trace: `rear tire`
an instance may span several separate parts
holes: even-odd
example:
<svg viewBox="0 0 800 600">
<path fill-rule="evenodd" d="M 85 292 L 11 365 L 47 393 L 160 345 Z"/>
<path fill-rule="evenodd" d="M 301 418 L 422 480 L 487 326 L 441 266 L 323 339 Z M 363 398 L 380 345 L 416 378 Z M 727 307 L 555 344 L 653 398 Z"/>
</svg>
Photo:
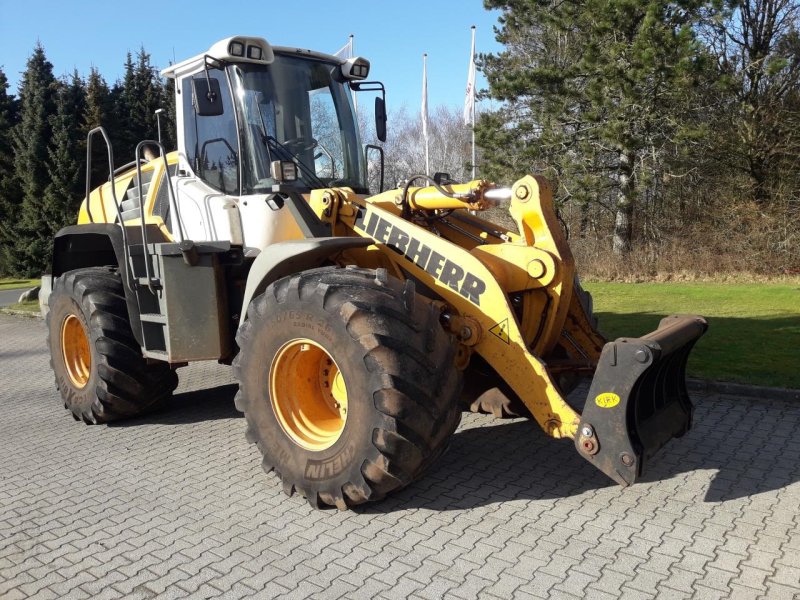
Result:
<svg viewBox="0 0 800 600">
<path fill-rule="evenodd" d="M 176 373 L 165 363 L 148 364 L 131 330 L 123 288 L 119 274 L 107 266 L 70 271 L 55 279 L 49 301 L 50 310 L 47 317 L 48 341 L 56 386 L 75 419 L 92 425 L 141 414 L 159 405 L 171 395 L 178 382 Z"/>
<path fill-rule="evenodd" d="M 276 471 L 288 496 L 298 491 L 315 507 L 335 506 L 342 509 L 382 498 L 416 480 L 444 450 L 461 417 L 457 401 L 461 388 L 461 372 L 454 367 L 455 344 L 439 323 L 437 310 L 417 298 L 413 284 L 388 277 L 385 270 L 326 267 L 303 272 L 277 281 L 249 305 L 246 319 L 236 336 L 240 351 L 233 365 L 240 387 L 235 406 L 246 415 L 248 439 L 258 445 L 266 472 Z M 318 355 L 321 359 L 319 370 L 327 376 L 324 364 L 333 365 L 343 377 L 345 413 L 328 412 L 329 420 L 314 420 L 323 408 L 325 382 L 316 385 Z M 294 419 L 292 411 L 305 402 L 307 419 Z M 287 373 L 305 374 L 287 383 Z M 310 367 L 302 356 L 305 351 L 311 358 Z M 284 365 L 293 365 L 296 371 L 284 369 Z"/>
</svg>

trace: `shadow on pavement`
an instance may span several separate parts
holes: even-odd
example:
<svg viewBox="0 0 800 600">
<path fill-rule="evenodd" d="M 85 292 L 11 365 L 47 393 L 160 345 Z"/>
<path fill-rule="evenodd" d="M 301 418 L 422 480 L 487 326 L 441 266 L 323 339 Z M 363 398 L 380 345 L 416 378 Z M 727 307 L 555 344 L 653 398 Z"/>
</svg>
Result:
<svg viewBox="0 0 800 600">
<path fill-rule="evenodd" d="M 572 440 L 555 440 L 546 436 L 533 421 L 519 419 L 502 421 L 465 415 L 465 426 L 453 436 L 448 451 L 433 465 L 425 476 L 407 488 L 383 501 L 357 508 L 362 513 L 382 513 L 411 508 L 424 508 L 441 511 L 458 510 L 518 499 L 535 500 L 565 498 L 593 490 L 613 487 L 625 492 L 575 452 Z M 640 481 L 645 483 L 690 476 L 694 472 L 704 470 L 714 471 L 704 497 L 705 502 L 725 501 L 782 488 L 800 480 L 800 445 L 794 436 L 800 428 L 800 408 L 784 402 L 748 401 L 732 398 L 695 399 L 694 427 L 686 436 L 671 442 L 652 459 Z M 113 427 L 133 427 L 145 424 L 179 425 L 221 419 L 242 418 L 234 406 L 235 383 L 207 389 L 176 394 L 169 403 L 158 411 L 142 417 L 109 425 Z"/>
<path fill-rule="evenodd" d="M 26 349 L 16 349 L 0 350 L 0 360 L 4 360 L 19 359 L 29 357 L 37 356 L 37 357 L 42 355 L 42 350 L 39 348 L 30 348 Z"/>
<path fill-rule="evenodd" d="M 156 411 L 137 418 L 111 423 L 109 427 L 132 427 L 149 424 L 159 424 L 178 425 L 223 419 L 240 418 L 244 416 L 234 407 L 234 398 L 239 386 L 235 384 L 229 384 L 206 389 L 177 393 L 172 398 Z"/>
<path fill-rule="evenodd" d="M 551 440 L 531 421 L 516 420 L 462 430 L 454 435 L 449 452 L 423 478 L 398 494 L 382 502 L 362 508 L 361 513 L 380 513 L 409 508 L 423 508 L 437 510 L 458 510 L 516 499 L 536 500 L 560 498 L 617 485 L 593 467 L 575 451 L 572 440 Z M 639 482 L 656 482 L 685 476 L 699 470 L 715 471 L 702 499 L 707 502 L 721 502 L 779 489 L 800 480 L 800 444 L 792 439 L 792 432 L 800 428 L 800 410 L 787 411 L 766 402 L 753 403 L 732 399 L 696 402 L 694 427 L 687 435 L 668 444 L 651 461 Z M 770 425 L 773 418 L 782 422 Z"/>
</svg>

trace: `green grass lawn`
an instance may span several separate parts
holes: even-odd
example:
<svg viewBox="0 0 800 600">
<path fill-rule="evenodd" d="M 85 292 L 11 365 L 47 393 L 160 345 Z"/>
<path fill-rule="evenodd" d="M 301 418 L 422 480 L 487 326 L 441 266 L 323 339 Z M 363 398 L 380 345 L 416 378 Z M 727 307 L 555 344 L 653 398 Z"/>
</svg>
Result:
<svg viewBox="0 0 800 600">
<path fill-rule="evenodd" d="M 40 285 L 40 279 L 29 279 L 7 278 L 0 278 L 0 290 L 13 289 L 21 288 L 22 289 L 35 287 Z"/>
<path fill-rule="evenodd" d="M 747 284 L 700 283 L 588 283 L 584 285 L 594 296 L 594 310 L 598 317 L 600 330 L 609 338 L 640 336 L 655 329 L 661 317 L 676 313 L 692 313 L 707 317 L 710 329 L 695 347 L 688 365 L 690 376 L 713 380 L 781 387 L 800 388 L 800 285 L 759 283 Z"/>
<path fill-rule="evenodd" d="M 11 311 L 30 312 L 28 313 L 34 314 L 39 313 L 40 309 L 38 300 L 31 301 L 20 303 L 16 303 L 0 309 L 1 312 L 7 309 Z"/>
</svg>

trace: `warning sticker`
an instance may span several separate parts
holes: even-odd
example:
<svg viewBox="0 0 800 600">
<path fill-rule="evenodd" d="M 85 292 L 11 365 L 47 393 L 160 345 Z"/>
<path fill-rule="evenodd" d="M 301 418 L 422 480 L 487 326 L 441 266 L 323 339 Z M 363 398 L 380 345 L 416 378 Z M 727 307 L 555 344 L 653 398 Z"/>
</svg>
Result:
<svg viewBox="0 0 800 600">
<path fill-rule="evenodd" d="M 511 343 L 510 342 L 508 331 L 508 320 L 507 318 L 491 327 L 489 331 L 500 339 L 507 344 Z"/>
</svg>

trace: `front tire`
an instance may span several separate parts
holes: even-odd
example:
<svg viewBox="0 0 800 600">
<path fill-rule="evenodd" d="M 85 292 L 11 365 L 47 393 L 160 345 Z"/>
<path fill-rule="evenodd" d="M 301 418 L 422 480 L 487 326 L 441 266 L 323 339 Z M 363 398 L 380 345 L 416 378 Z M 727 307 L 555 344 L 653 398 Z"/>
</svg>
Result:
<svg viewBox="0 0 800 600">
<path fill-rule="evenodd" d="M 326 267 L 297 274 L 275 282 L 249 305 L 247 317 L 236 337 L 241 350 L 233 365 L 240 387 L 235 406 L 246 415 L 248 439 L 259 446 L 266 472 L 277 471 L 287 495 L 298 491 L 315 507 L 335 506 L 341 509 L 380 499 L 416 480 L 442 452 L 461 419 L 457 399 L 461 389 L 461 373 L 454 366 L 455 344 L 438 322 L 438 310 L 416 297 L 413 283 L 389 278 L 384 270 Z"/>
<path fill-rule="evenodd" d="M 159 405 L 171 395 L 178 382 L 176 373 L 165 363 L 148 364 L 131 330 L 123 288 L 119 274 L 107 266 L 70 271 L 55 279 L 49 301 L 50 310 L 47 317 L 48 343 L 56 385 L 67 407 L 76 419 L 92 425 L 141 414 Z"/>
</svg>

